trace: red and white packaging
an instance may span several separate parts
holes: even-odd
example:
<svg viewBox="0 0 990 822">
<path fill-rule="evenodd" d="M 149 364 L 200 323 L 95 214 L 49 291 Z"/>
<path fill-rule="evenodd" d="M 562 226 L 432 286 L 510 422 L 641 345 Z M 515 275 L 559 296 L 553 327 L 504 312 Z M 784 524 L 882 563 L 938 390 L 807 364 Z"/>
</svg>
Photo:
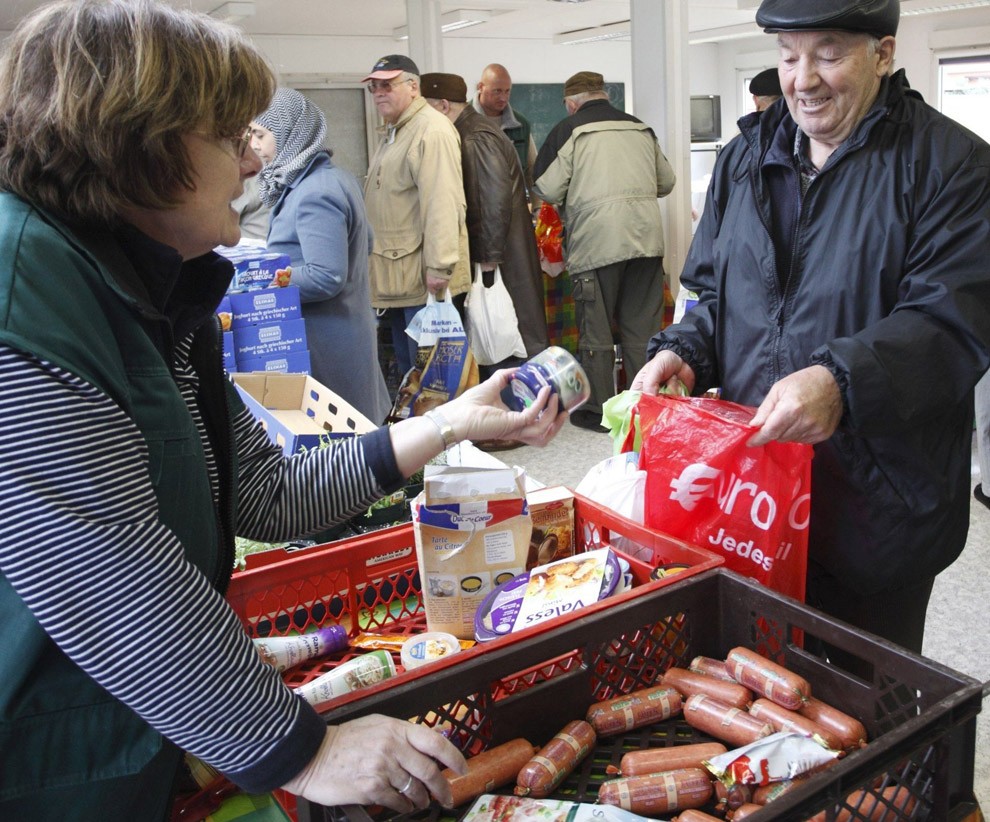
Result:
<svg viewBox="0 0 990 822">
<path fill-rule="evenodd" d="M 736 784 L 762 786 L 802 775 L 828 764 L 841 754 L 836 751 L 831 751 L 812 739 L 796 733 L 778 732 L 741 747 L 713 757 L 704 763 L 707 769 L 728 787 Z"/>
</svg>

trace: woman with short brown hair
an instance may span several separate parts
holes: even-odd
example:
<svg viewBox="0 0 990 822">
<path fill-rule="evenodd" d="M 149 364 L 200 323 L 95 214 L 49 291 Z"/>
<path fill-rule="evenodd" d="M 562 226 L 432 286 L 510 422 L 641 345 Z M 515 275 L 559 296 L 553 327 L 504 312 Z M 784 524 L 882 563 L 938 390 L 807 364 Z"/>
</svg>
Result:
<svg viewBox="0 0 990 822">
<path fill-rule="evenodd" d="M 440 767 L 463 768 L 462 755 L 427 727 L 377 715 L 330 727 L 264 663 L 223 596 L 233 568 L 233 535 L 270 542 L 316 533 L 368 507 L 456 439 L 503 437 L 544 444 L 564 421 L 546 394 L 525 413 L 511 413 L 498 402 L 510 376 L 505 371 L 433 414 L 289 458 L 270 442 L 223 373 L 216 307 L 231 280 L 232 266 L 211 249 L 239 241 L 238 214 L 229 206 L 261 164 L 247 143 L 247 124 L 268 105 L 275 84 L 262 56 L 234 28 L 149 0 L 76 0 L 45 7 L 23 21 L 7 42 L 0 69 L 0 385 L 0 613 L 5 651 L 0 657 L 0 819 L 124 821 L 168 819 L 172 786 L 184 750 L 207 762 L 250 793 L 282 788 L 324 804 L 380 804 L 403 812 L 452 798 Z"/>
</svg>

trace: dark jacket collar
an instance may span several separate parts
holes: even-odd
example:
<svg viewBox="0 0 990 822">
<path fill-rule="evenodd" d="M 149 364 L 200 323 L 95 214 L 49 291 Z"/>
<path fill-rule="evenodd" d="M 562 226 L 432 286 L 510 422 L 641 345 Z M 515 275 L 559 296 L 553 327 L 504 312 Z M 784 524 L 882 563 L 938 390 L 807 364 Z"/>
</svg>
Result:
<svg viewBox="0 0 990 822">
<path fill-rule="evenodd" d="M 215 311 L 229 284 L 233 273 L 231 263 L 214 252 L 184 262 L 176 250 L 151 238 L 133 226 L 124 224 L 113 233 L 122 255 L 129 264 L 113 268 L 113 276 L 120 288 L 132 296 L 136 304 L 143 313 L 164 319 L 171 325 L 175 339 L 180 339 L 197 328 Z"/>
</svg>

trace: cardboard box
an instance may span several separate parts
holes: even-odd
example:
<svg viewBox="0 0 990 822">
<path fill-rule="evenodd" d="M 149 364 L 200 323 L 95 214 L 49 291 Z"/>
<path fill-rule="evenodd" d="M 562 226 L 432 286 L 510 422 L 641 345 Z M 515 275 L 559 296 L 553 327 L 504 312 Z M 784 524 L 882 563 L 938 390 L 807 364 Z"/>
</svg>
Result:
<svg viewBox="0 0 990 822">
<path fill-rule="evenodd" d="M 309 376 L 297 374 L 242 372 L 231 375 L 235 386 L 248 407 L 262 423 L 272 441 L 290 455 L 301 450 L 319 447 L 322 438 L 343 438 L 374 431 L 377 426 L 326 387 Z"/>
<path fill-rule="evenodd" d="M 574 493 L 565 487 L 557 486 L 530 491 L 527 496 L 533 527 L 529 553 L 525 569 L 575 555 L 575 530 Z"/>
<path fill-rule="evenodd" d="M 428 630 L 448 632 L 461 639 L 475 639 L 475 614 L 487 595 L 499 584 L 523 572 L 532 530 L 524 493 L 524 478 L 513 469 L 479 469 L 427 466 L 424 478 L 424 489 L 413 503 L 414 536 Z"/>
<path fill-rule="evenodd" d="M 243 361 L 258 358 L 265 358 L 278 354 L 308 350 L 304 319 L 293 319 L 284 322 L 243 326 L 232 329 L 236 357 L 239 367 L 244 370 Z"/>
<path fill-rule="evenodd" d="M 302 318 L 300 295 L 298 285 L 285 287 L 265 288 L 233 293 L 227 296 L 231 314 L 231 328 L 237 328 L 254 324 L 269 324 Z"/>
<path fill-rule="evenodd" d="M 310 352 L 307 350 L 276 354 L 260 358 L 243 359 L 238 362 L 236 370 L 247 372 L 261 372 L 295 374 L 308 375 L 312 373 Z"/>
<path fill-rule="evenodd" d="M 287 280 L 291 273 L 290 257 L 287 255 L 264 251 L 250 251 L 232 252 L 226 257 L 234 264 L 234 274 L 227 291 L 232 292 L 269 287 L 275 280 Z"/>
</svg>

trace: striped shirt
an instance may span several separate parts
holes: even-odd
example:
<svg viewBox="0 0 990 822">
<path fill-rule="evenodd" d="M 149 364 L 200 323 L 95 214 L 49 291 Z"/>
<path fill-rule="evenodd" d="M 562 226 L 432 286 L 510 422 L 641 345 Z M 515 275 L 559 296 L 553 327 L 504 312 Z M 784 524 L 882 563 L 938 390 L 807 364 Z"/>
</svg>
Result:
<svg viewBox="0 0 990 822">
<path fill-rule="evenodd" d="M 176 536 L 158 520 L 156 497 L 148 476 L 149 454 L 138 428 L 106 395 L 65 369 L 0 344 L 0 488 L 4 509 L 0 524 L 0 570 L 54 642 L 75 664 L 177 745 L 224 772 L 248 791 L 270 790 L 295 775 L 305 764 L 325 726 L 312 709 L 285 687 L 275 670 L 261 662 L 234 612 L 187 559 Z M 251 413 L 242 407 L 232 422 L 239 469 L 236 533 L 260 541 L 282 540 L 311 533 L 358 512 L 401 482 L 385 430 L 287 458 L 269 440 Z M 176 347 L 176 381 L 206 448 L 209 474 L 216 502 L 217 470 L 195 399 L 198 377 L 188 363 L 189 339 Z"/>
</svg>

